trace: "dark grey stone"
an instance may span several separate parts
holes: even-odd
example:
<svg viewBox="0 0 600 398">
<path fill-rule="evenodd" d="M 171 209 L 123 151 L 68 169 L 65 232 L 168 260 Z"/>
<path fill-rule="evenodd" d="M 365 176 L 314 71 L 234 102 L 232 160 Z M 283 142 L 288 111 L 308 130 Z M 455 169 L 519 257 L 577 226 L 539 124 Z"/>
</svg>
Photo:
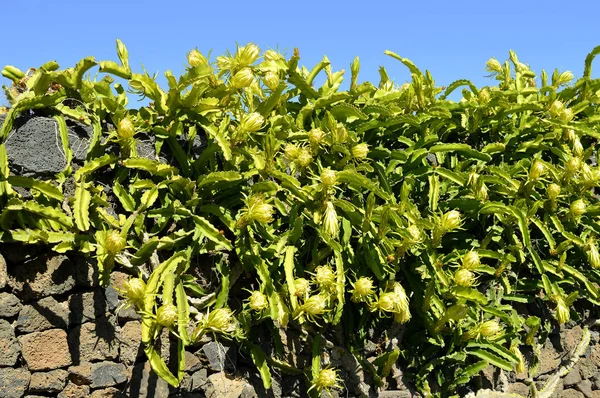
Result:
<svg viewBox="0 0 600 398">
<path fill-rule="evenodd" d="M 4 320 L 0 320 L 0 366 L 13 366 L 16 364 L 18 357 L 20 353 L 20 345 L 16 337 L 13 329 L 10 323 Z"/>
<path fill-rule="evenodd" d="M 593 376 L 592 380 L 594 388 L 594 389 L 599 390 L 600 388 L 600 371 Z"/>
<path fill-rule="evenodd" d="M 18 314 L 22 307 L 20 300 L 14 295 L 3 291 L 0 295 L 0 317 L 6 317 L 4 318 L 12 317 Z M 0 263 L 2 260 L 0 258 Z"/>
<path fill-rule="evenodd" d="M 583 380 L 574 387 L 579 391 L 587 398 L 593 398 L 594 395 L 592 391 L 592 381 L 590 380 Z"/>
<path fill-rule="evenodd" d="M 77 121 L 67 119 L 68 137 L 69 145 L 72 150 L 74 160 L 81 162 L 85 160 L 89 146 L 89 143 L 93 135 L 93 128 Z"/>
<path fill-rule="evenodd" d="M 27 370 L 23 369 L 4 368 L 0 368 L 0 397 L 7 398 L 22 398 L 29 385 L 31 375 Z"/>
<path fill-rule="evenodd" d="M 92 371 L 91 378 L 92 380 L 91 389 L 115 386 L 126 382 L 128 374 L 125 365 L 106 361 L 92 364 Z"/>
<path fill-rule="evenodd" d="M 64 328 L 68 325 L 69 313 L 65 305 L 58 302 L 52 297 L 46 297 L 30 305 L 25 305 L 19 314 L 16 328 L 18 332 L 25 333 L 37 332 L 49 329 L 58 328 Z"/>
<path fill-rule="evenodd" d="M 237 353 L 235 349 L 222 345 L 221 343 L 212 341 L 206 344 L 202 347 L 202 351 L 208 360 L 210 369 L 214 371 L 220 372 L 224 370 L 234 370 L 237 358 Z"/>
<path fill-rule="evenodd" d="M 600 332 L 596 331 L 591 331 L 590 334 L 590 344 L 593 345 L 598 344 L 596 343 L 600 342 Z"/>
<path fill-rule="evenodd" d="M 185 373 L 179 385 L 179 391 L 183 393 L 184 392 L 189 391 L 191 387 L 191 376 L 189 373 Z"/>
<path fill-rule="evenodd" d="M 279 387 L 281 396 L 291 397 L 295 397 L 299 398 L 302 396 L 301 392 L 306 390 L 303 385 L 301 378 L 297 376 L 293 375 L 282 375 L 280 385 Z M 260 385 L 259 383 L 255 383 L 256 386 Z"/>
<path fill-rule="evenodd" d="M 110 286 L 109 286 L 105 289 L 104 293 L 106 298 L 106 302 L 108 306 L 108 310 L 113 311 L 119 306 L 119 297 L 118 293 L 114 287 Z"/>
<path fill-rule="evenodd" d="M 428 154 L 427 153 L 426 158 L 429 163 L 430 164 L 434 166 L 438 166 L 437 156 L 434 154 Z"/>
<path fill-rule="evenodd" d="M 563 382 L 564 386 L 569 387 L 575 385 L 581 381 L 582 379 L 578 368 L 576 367 L 570 371 L 563 379 Z"/>
<path fill-rule="evenodd" d="M 44 254 L 44 249 L 42 246 L 34 245 L 30 245 L 19 243 L 2 243 L 0 250 L 6 262 L 8 270 L 9 270 L 24 263 L 28 263 L 34 260 Z M 7 273 L 7 285 L 10 277 Z"/>
<path fill-rule="evenodd" d="M 123 322 L 125 322 L 135 320 L 141 320 L 141 316 L 137 313 L 134 307 L 135 306 L 125 306 L 121 308 L 120 308 L 118 312 L 117 313 L 118 319 Z"/>
<path fill-rule="evenodd" d="M 10 166 L 16 173 L 26 176 L 39 177 L 49 177 L 62 171 L 66 165 L 66 158 L 63 152 L 57 121 L 52 118 L 35 116 L 30 118 L 18 118 L 15 123 L 5 143 Z"/>
<path fill-rule="evenodd" d="M 145 362 L 141 363 L 138 363 L 133 367 L 131 379 L 129 385 L 129 391 L 128 396 L 140 398 L 144 398 L 167 397 L 169 394 L 169 385 L 152 371 L 149 362 Z"/>
<path fill-rule="evenodd" d="M 83 323 L 87 321 L 95 320 L 98 317 L 104 316 L 107 311 L 107 305 L 104 294 L 101 289 L 96 289 L 90 292 L 80 293 L 74 294 L 69 297 L 69 307 L 71 314 L 69 321 L 70 326 Z"/>
<path fill-rule="evenodd" d="M 82 287 L 96 287 L 100 286 L 99 282 L 99 278 L 97 261 L 94 257 L 90 258 L 83 255 L 72 255 L 71 258 L 74 263 L 74 272 L 77 286 Z"/>
<path fill-rule="evenodd" d="M 196 372 L 191 376 L 191 381 L 189 389 L 190 392 L 196 392 L 201 390 L 208 382 L 208 375 L 207 370 L 204 368 Z"/>
<path fill-rule="evenodd" d="M 70 351 L 75 365 L 85 362 L 108 360 L 112 360 L 118 358 L 119 348 L 119 343 L 116 329 L 114 323 L 114 318 L 107 318 L 104 317 L 95 319 L 95 322 L 91 322 L 72 328 L 69 332 L 68 339 Z"/>
<path fill-rule="evenodd" d="M 589 358 L 580 358 L 578 365 L 580 374 L 582 379 L 592 379 L 598 371 L 598 364 L 596 364 Z"/>
<path fill-rule="evenodd" d="M 57 123 L 53 118 L 40 116 L 27 117 L 23 116 L 16 119 L 6 142 L 7 151 L 12 168 L 21 175 L 37 177 L 50 176 L 64 169 L 66 162 Z M 71 119 L 67 119 L 67 129 L 69 145 L 73 153 L 74 161 L 84 162 L 93 132 L 92 127 Z"/>
<path fill-rule="evenodd" d="M 249 384 L 245 384 L 241 393 L 240 398 L 256 398 L 257 396 L 257 394 L 253 386 Z"/>
</svg>

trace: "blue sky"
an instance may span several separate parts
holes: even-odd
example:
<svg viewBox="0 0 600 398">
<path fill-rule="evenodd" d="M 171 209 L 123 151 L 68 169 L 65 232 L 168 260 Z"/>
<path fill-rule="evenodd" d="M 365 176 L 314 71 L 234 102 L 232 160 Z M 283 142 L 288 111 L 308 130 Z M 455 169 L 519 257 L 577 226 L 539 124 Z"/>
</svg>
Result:
<svg viewBox="0 0 600 398">
<path fill-rule="evenodd" d="M 301 64 L 311 67 L 327 54 L 335 70 L 346 69 L 349 76 L 349 64 L 357 54 L 361 60 L 360 81 L 379 82 L 378 66 L 385 65 L 391 78 L 401 84 L 410 77 L 406 69 L 397 61 L 384 55 L 383 51 L 388 49 L 410 59 L 420 68 L 430 70 L 439 85 L 446 85 L 459 78 L 467 78 L 479 85 L 494 84 L 485 75 L 484 67 L 487 59 L 494 56 L 503 61 L 511 48 L 538 73 L 543 67 L 550 72 L 555 68 L 570 70 L 578 77 L 582 75 L 584 58 L 600 41 L 600 30 L 596 28 L 600 3 L 594 0 L 580 1 L 402 1 L 235 1 L 221 2 L 189 1 L 143 1 L 29 0 L 26 7 L 17 1 L 2 2 L 0 65 L 11 64 L 23 69 L 55 60 L 64 68 L 72 66 L 82 57 L 93 55 L 98 60 L 116 60 L 115 39 L 119 38 L 127 45 L 133 70 L 140 71 L 142 63 L 149 72 L 172 70 L 176 75 L 184 69 L 187 52 L 196 47 L 205 54 L 212 49 L 213 58 L 227 49 L 234 50 L 236 43 L 256 42 L 262 49 L 279 48 L 290 54 L 295 46 L 300 49 Z M 600 76 L 600 64 L 593 76 Z"/>
</svg>

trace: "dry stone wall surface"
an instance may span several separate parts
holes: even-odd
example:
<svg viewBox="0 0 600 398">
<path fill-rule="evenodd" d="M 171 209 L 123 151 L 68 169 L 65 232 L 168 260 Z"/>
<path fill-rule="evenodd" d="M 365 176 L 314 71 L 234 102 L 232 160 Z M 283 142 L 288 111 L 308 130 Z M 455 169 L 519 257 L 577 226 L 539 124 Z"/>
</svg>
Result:
<svg viewBox="0 0 600 398">
<path fill-rule="evenodd" d="M 252 369 L 237 360 L 236 349 L 208 339 L 202 344 L 186 352 L 186 375 L 181 387 L 175 390 L 155 375 L 145 357 L 141 343 L 141 327 L 139 318 L 124 310 L 119 310 L 119 297 L 114 287 L 100 288 L 96 276 L 86 272 L 92 266 L 82 258 L 70 258 L 64 255 L 41 251 L 24 252 L 22 247 L 2 245 L 0 249 L 0 263 L 5 265 L 7 282 L 0 290 L 0 398 L 43 397 L 80 398 L 87 397 L 247 397 L 259 396 L 248 376 L 243 377 L 243 372 L 254 373 Z M 118 272 L 113 275 L 114 284 L 125 280 L 128 276 Z M 171 341 L 163 336 L 163 352 L 168 353 Z M 70 266 L 61 268 L 66 262 Z M 91 275 L 89 279 L 80 276 Z"/>
<path fill-rule="evenodd" d="M 95 397 L 231 397 L 302 397 L 306 387 L 302 378 L 274 375 L 273 391 L 266 393 L 250 360 L 234 347 L 207 338 L 186 352 L 186 373 L 179 389 L 172 388 L 153 373 L 144 355 L 141 339 L 141 323 L 136 313 L 122 307 L 116 290 L 129 276 L 121 272 L 113 272 L 112 286 L 105 289 L 99 287 L 96 274 L 87 271 L 94 266 L 83 258 L 36 250 L 25 250 L 20 246 L 0 245 L 0 260 L 7 283 L 0 290 L 0 397 L 58 397 L 62 398 Z M 578 396 L 589 398 L 600 398 L 600 333 L 592 329 L 590 346 L 571 372 L 562 381 L 552 397 Z M 553 330 L 541 352 L 541 361 L 536 382 L 541 388 L 581 339 L 583 329 L 573 321 L 561 329 Z M 403 377 L 401 369 L 393 368 L 388 386 L 395 389 L 369 394 L 368 381 L 357 367 L 355 374 L 344 373 L 349 396 L 361 396 L 361 389 L 365 392 L 362 396 L 419 397 Z M 528 396 L 527 375 L 503 372 L 490 367 L 482 372 L 477 383 L 482 387 Z M 348 370 L 352 368 L 352 361 L 336 346 L 328 351 L 332 364 Z M 163 334 L 161 351 L 166 358 L 172 348 L 168 336 Z M 290 360 L 300 366 L 309 364 L 308 358 L 294 357 Z M 289 341 L 290 355 L 294 356 L 298 343 Z M 67 262 L 69 267 L 61 268 Z"/>
</svg>

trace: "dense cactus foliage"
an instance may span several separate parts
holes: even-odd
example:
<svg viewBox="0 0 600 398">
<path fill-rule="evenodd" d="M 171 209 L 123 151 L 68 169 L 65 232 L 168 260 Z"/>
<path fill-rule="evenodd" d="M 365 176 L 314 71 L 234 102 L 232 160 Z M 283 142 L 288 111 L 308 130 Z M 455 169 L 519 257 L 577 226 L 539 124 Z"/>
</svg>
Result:
<svg viewBox="0 0 600 398">
<path fill-rule="evenodd" d="M 321 363 L 320 344 L 336 325 L 344 325 L 346 347 L 382 386 L 394 362 L 401 363 L 422 393 L 449 395 L 490 363 L 506 370 L 536 373 L 536 358 L 548 328 L 540 318 L 518 314 L 515 303 L 545 302 L 560 324 L 571 319 L 570 306 L 578 299 L 598 304 L 600 211 L 596 196 L 600 178 L 595 146 L 600 134 L 600 80 L 591 78 L 591 64 L 600 47 L 587 56 L 583 77 L 576 81 L 570 72 L 537 75 L 512 52 L 507 62 L 490 59 L 485 67 L 498 85 L 479 89 L 466 79 L 438 88 L 431 75 L 395 53 L 385 52 L 409 68 L 412 80 L 398 87 L 381 67 L 379 84 L 359 83 L 359 58 L 351 64 L 349 89 L 340 90 L 345 71 L 333 72 L 327 58 L 311 69 L 299 66 L 299 52 L 289 57 L 248 44 L 211 61 L 195 49 L 189 53 L 187 71 L 177 78 L 167 70 L 168 89 L 159 88 L 154 76 L 132 72 L 124 44 L 117 42 L 119 62 L 82 59 L 75 67 L 61 70 L 55 61 L 25 72 L 7 65 L 1 73 L 13 83 L 4 89 L 10 103 L 0 135 L 0 241 L 50 245 L 57 252 L 76 251 L 90 255 L 106 283 L 116 265 L 133 274 L 122 294 L 142 316 L 145 350 L 155 371 L 173 386 L 183 377 L 183 349 L 207 334 L 237 341 L 250 354 L 269 388 L 272 368 L 305 374 L 313 394 L 341 386 L 337 370 Z M 17 117 L 35 113 L 55 118 L 58 144 L 64 152 L 67 167 L 52 178 L 36 179 L 13 173 L 5 145 Z M 312 368 L 296 369 L 277 355 L 267 357 L 254 338 L 258 327 L 284 330 L 293 324 L 312 336 Z M 370 327 L 385 332 L 393 323 L 405 326 L 403 341 L 372 364 L 363 359 L 361 349 Z M 93 132 L 84 162 L 74 161 L 67 130 L 68 119 L 90 126 Z M 180 340 L 180 369 L 168 369 L 153 342 L 165 327 Z M 217 271 L 219 281 L 206 284 L 192 268 L 200 262 Z M 150 104 L 135 109 L 128 102 L 131 95 L 149 98 Z M 530 345 L 535 359 L 526 364 L 520 349 Z M 314 81 L 321 72 L 327 76 L 322 86 L 315 88 Z M 152 153 L 140 153 L 140 142 L 152 145 Z M 87 76 L 98 64 L 102 79 Z M 462 87 L 459 102 L 447 97 Z"/>
</svg>

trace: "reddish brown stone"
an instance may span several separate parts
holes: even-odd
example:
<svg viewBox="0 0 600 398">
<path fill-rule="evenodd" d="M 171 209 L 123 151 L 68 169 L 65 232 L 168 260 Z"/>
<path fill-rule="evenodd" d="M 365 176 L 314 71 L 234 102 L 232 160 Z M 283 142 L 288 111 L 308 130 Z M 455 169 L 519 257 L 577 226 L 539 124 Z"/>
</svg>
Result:
<svg viewBox="0 0 600 398">
<path fill-rule="evenodd" d="M 90 398 L 125 398 L 126 396 L 119 390 L 115 388 L 111 387 L 112 388 L 108 388 L 94 391 L 90 396 Z"/>
<path fill-rule="evenodd" d="M 115 271 L 110 274 L 110 286 L 111 286 L 118 290 L 125 290 L 124 283 L 129 280 L 130 276 L 122 272 L 116 271 Z"/>
<path fill-rule="evenodd" d="M 62 370 L 63 369 L 53 370 L 54 371 L 32 373 L 29 388 L 30 392 L 56 393 L 63 390 L 67 382 L 68 371 Z"/>
<path fill-rule="evenodd" d="M 568 352 L 572 352 L 577 346 L 581 341 L 583 334 L 582 327 L 578 325 L 570 329 L 566 330 L 563 334 L 563 347 L 564 351 Z"/>
<path fill-rule="evenodd" d="M 194 354 L 190 352 L 186 351 L 185 352 L 185 371 L 188 372 L 192 373 L 198 370 L 199 370 L 202 365 L 202 364 L 198 357 Z"/>
<path fill-rule="evenodd" d="M 22 347 L 22 353 L 29 370 L 36 371 L 52 370 L 67 366 L 71 364 L 71 357 L 67 340 L 67 336 L 65 331 L 58 329 L 53 329 L 42 332 L 37 332 L 18 337 Z"/>
<path fill-rule="evenodd" d="M 545 374 L 550 373 L 554 371 L 559 367 L 561 359 L 561 354 L 554 349 L 555 348 L 546 347 L 542 349 L 540 355 L 540 365 L 538 370 L 538 374 Z"/>
<path fill-rule="evenodd" d="M 132 365 L 139 357 L 144 355 L 141 337 L 141 323 L 137 321 L 129 321 L 121 329 L 119 336 L 120 342 L 120 360 L 127 365 Z"/>
<path fill-rule="evenodd" d="M 92 370 L 91 363 L 86 362 L 79 365 L 69 367 L 68 372 L 69 370 L 69 378 L 71 382 L 77 385 L 88 385 L 92 383 L 91 374 L 92 376 Z"/>
<path fill-rule="evenodd" d="M 69 383 L 62 392 L 58 394 L 57 398 L 87 398 L 90 394 L 90 390 L 89 386 L 81 386 L 71 383 Z"/>
</svg>

